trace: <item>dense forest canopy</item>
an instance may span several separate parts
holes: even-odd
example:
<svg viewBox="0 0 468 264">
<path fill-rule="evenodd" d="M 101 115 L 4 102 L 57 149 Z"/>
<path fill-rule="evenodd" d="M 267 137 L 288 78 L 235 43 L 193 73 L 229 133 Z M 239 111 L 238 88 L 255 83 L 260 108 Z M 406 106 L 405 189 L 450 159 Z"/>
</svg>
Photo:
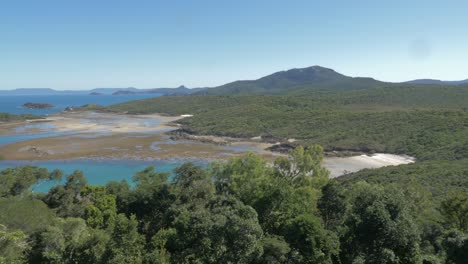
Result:
<svg viewBox="0 0 468 264">
<path fill-rule="evenodd" d="M 359 176 L 351 176 L 343 185 L 339 181 L 328 179 L 328 171 L 321 166 L 323 151 L 319 145 L 291 150 L 289 157 L 278 158 L 272 166 L 255 154 L 249 154 L 204 168 L 188 163 L 174 170 L 174 179 L 168 181 L 170 174 L 158 172 L 156 168 L 150 167 L 133 176 L 134 188 L 126 182 L 111 182 L 104 186 L 90 186 L 80 171 L 67 175 L 65 184 L 53 187 L 47 194 L 37 194 L 30 191 L 37 182 L 59 180 L 63 174 L 59 171 L 50 172 L 36 167 L 22 167 L 0 171 L 0 263 L 268 263 L 424 263 L 466 263 L 468 248 L 468 207 L 466 170 L 459 175 L 460 188 L 443 197 L 432 198 L 448 185 L 454 184 L 455 178 L 431 187 L 439 189 L 432 194 L 424 184 L 431 175 L 420 177 L 408 173 L 413 184 L 408 186 L 406 177 L 396 177 L 396 182 L 382 180 L 378 183 L 358 181 Z M 408 174 L 404 167 L 394 167 L 388 174 Z M 460 173 L 456 167 L 452 173 Z"/>
<path fill-rule="evenodd" d="M 138 114 L 149 113 L 162 113 L 171 115 L 190 114 L 195 116 L 180 120 L 183 129 L 192 133 L 239 137 L 250 137 L 263 136 L 282 140 L 293 138 L 300 144 L 321 144 L 327 151 L 346 150 L 368 152 L 386 152 L 412 155 L 421 160 L 453 160 L 468 158 L 468 86 L 423 86 L 397 86 L 351 90 L 315 90 L 309 87 L 297 90 L 298 94 L 290 93 L 286 95 L 258 95 L 240 96 L 234 95 L 208 96 L 168 97 L 156 98 L 124 103 L 109 107 L 108 110 Z"/>
</svg>

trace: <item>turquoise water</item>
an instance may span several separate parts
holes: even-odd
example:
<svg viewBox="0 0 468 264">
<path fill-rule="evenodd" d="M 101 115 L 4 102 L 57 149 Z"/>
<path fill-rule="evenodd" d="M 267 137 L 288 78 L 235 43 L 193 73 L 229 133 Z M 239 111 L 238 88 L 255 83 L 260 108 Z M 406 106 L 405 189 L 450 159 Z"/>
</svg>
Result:
<svg viewBox="0 0 468 264">
<path fill-rule="evenodd" d="M 47 115 L 63 111 L 66 107 L 73 106 L 81 106 L 87 104 L 97 104 L 105 106 L 133 100 L 137 100 L 160 96 L 157 94 L 145 94 L 123 95 L 101 95 L 97 96 L 78 94 L 70 94 L 66 95 L 20 95 L 0 95 L 0 112 L 3 112 L 15 114 L 26 114 Z M 54 108 L 46 109 L 25 109 L 21 107 L 25 102 L 42 103 L 46 103 L 54 105 Z"/>
<path fill-rule="evenodd" d="M 72 134 L 69 132 L 46 132 L 44 133 L 25 134 L 13 135 L 1 135 L 0 138 L 0 146 L 12 143 L 17 142 L 34 139 L 38 138 L 42 138 L 60 136 L 68 134 Z"/>
<path fill-rule="evenodd" d="M 208 165 L 206 161 L 198 160 L 176 159 L 170 160 L 142 161 L 126 160 L 109 160 L 105 159 L 101 160 L 85 160 L 40 161 L 0 161 L 0 171 L 7 168 L 25 165 L 40 166 L 49 170 L 60 169 L 66 174 L 70 174 L 77 170 L 82 170 L 89 184 L 94 185 L 104 185 L 111 181 L 120 181 L 125 180 L 130 184 L 132 184 L 132 178 L 135 173 L 144 169 L 149 166 L 155 166 L 157 171 L 162 172 L 171 172 L 177 167 L 186 162 L 191 161 L 198 165 L 204 166 Z M 64 182 L 66 177 L 63 177 L 62 182 L 45 182 L 33 187 L 33 192 L 47 192 L 51 187 Z"/>
</svg>

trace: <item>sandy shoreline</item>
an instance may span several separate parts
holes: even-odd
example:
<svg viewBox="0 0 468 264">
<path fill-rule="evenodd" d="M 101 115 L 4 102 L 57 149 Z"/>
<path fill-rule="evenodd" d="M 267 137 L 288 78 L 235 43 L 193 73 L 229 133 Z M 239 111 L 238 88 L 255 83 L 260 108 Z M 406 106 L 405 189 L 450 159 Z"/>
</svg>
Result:
<svg viewBox="0 0 468 264">
<path fill-rule="evenodd" d="M 180 137 L 175 140 L 165 133 L 177 129 L 175 122 L 184 117 L 180 116 L 173 117 L 158 115 L 127 115 L 111 113 L 81 112 L 55 114 L 44 119 L 0 124 L 0 135 L 11 135 L 32 134 L 44 132 L 58 133 L 61 135 L 21 140 L 0 146 L 0 155 L 6 160 L 28 161 L 33 160 L 103 159 L 142 160 L 194 159 L 213 160 L 224 160 L 230 157 L 238 156 L 248 151 L 258 153 L 271 162 L 279 156 L 285 155 L 266 149 L 276 144 L 262 142 L 259 138 L 247 139 L 238 139 L 210 136 L 200 136 Z M 386 166 L 413 163 L 414 159 L 410 157 L 381 153 L 372 155 L 358 155 L 347 157 L 325 157 L 324 166 L 330 170 L 331 178 L 366 168 L 376 168 Z"/>
</svg>

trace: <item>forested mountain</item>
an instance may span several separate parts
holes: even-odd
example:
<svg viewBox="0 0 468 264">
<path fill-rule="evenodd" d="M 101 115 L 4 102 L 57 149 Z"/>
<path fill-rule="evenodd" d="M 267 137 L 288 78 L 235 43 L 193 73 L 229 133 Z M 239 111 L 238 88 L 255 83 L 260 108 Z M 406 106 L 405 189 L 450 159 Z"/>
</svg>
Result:
<svg viewBox="0 0 468 264">
<path fill-rule="evenodd" d="M 359 77 L 355 78 L 343 75 L 333 70 L 319 66 L 314 66 L 306 68 L 294 69 L 274 73 L 256 80 L 237 81 L 217 87 L 207 89 L 197 93 L 207 95 L 225 95 L 248 94 L 286 94 L 293 91 L 305 89 L 314 90 L 325 89 L 342 90 L 363 89 L 371 87 L 378 87 L 387 84 L 370 78 L 363 78 Z"/>
</svg>

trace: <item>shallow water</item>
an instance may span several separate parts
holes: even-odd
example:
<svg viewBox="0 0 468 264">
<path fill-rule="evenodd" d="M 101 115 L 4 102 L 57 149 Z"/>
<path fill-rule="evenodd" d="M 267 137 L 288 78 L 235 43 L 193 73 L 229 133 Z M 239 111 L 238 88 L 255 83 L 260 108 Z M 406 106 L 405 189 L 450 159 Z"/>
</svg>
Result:
<svg viewBox="0 0 468 264">
<path fill-rule="evenodd" d="M 55 127 L 55 125 L 51 122 L 37 122 L 26 125 L 20 126 L 15 128 L 15 133 L 24 133 L 30 130 L 36 129 L 42 131 L 52 131 Z"/>
<path fill-rule="evenodd" d="M 70 174 L 77 170 L 81 170 L 84 174 L 90 185 L 104 185 L 111 181 L 120 181 L 125 180 L 132 186 L 132 178 L 135 173 L 144 169 L 149 166 L 155 166 L 158 172 L 167 172 L 171 173 L 174 169 L 186 162 L 192 162 L 201 166 L 206 166 L 209 162 L 200 160 L 180 159 L 158 160 L 148 161 L 126 160 L 97 159 L 93 160 L 89 159 L 79 159 L 75 160 L 49 161 L 0 161 L 0 170 L 1 170 L 11 167 L 26 165 L 38 166 L 46 168 L 50 171 L 56 169 L 60 169 L 66 174 Z M 64 177 L 61 182 L 45 182 L 33 187 L 33 192 L 47 192 L 51 187 L 64 182 L 66 177 Z"/>
<path fill-rule="evenodd" d="M 22 134 L 12 135 L 0 135 L 0 146 L 2 145 L 6 145 L 11 143 L 23 141 L 30 140 L 38 138 L 45 138 L 50 137 L 61 136 L 70 134 L 74 134 L 71 132 L 45 132 L 43 133 Z"/>
</svg>

